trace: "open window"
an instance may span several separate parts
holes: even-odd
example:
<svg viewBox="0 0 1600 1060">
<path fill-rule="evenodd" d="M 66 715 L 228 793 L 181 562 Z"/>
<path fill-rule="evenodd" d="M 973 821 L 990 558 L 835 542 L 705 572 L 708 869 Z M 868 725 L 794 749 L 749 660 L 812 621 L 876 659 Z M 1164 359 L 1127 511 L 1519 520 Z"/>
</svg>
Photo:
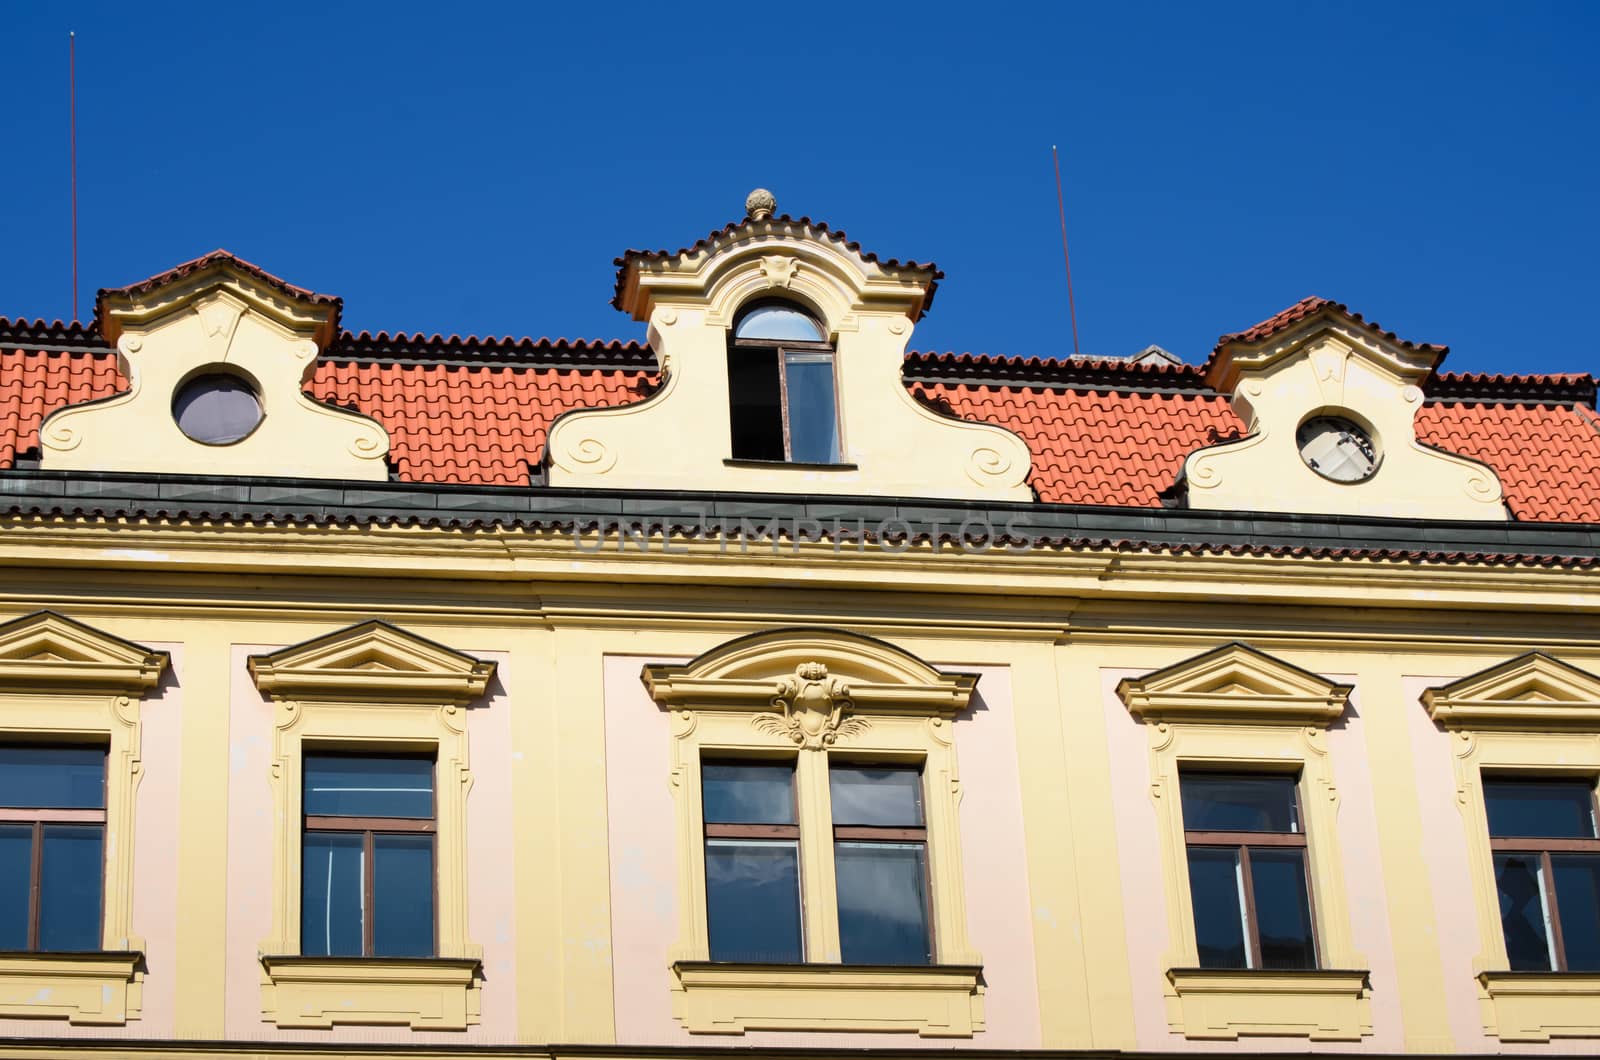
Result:
<svg viewBox="0 0 1600 1060">
<path fill-rule="evenodd" d="M 819 321 L 792 303 L 762 300 L 746 308 L 737 319 L 728 345 L 728 367 L 732 453 L 735 460 L 828 464 L 840 463 L 841 451 L 833 350 Z"/>
</svg>

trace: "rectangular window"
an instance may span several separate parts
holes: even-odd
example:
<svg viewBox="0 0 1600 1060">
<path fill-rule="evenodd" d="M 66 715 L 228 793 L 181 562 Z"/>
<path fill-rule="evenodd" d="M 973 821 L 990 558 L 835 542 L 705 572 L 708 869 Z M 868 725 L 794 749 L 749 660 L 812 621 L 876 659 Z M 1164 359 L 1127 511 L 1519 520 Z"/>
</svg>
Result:
<svg viewBox="0 0 1600 1060">
<path fill-rule="evenodd" d="M 1199 963 L 1207 968 L 1313 969 L 1317 964 L 1307 861 L 1307 839 L 1300 825 L 1296 778 L 1288 775 L 1230 775 L 1207 773 L 1180 774 L 1182 809 Z"/>
<path fill-rule="evenodd" d="M 1600 835 L 1594 782 L 1586 780 L 1485 778 L 1483 787 L 1504 938 L 1512 970 L 1600 972 Z"/>
<path fill-rule="evenodd" d="M 929 921 L 927 839 L 922 800 L 922 776 L 916 768 L 833 764 L 829 770 L 841 956 L 845 964 L 931 965 L 933 950 Z"/>
<path fill-rule="evenodd" d="M 714 961 L 750 963 L 800 963 L 803 959 L 799 873 L 799 828 L 797 822 L 793 763 L 707 762 L 702 765 L 702 792 L 705 835 L 705 862 L 710 958 Z"/>
<path fill-rule="evenodd" d="M 304 756 L 302 879 L 302 954 L 308 956 L 432 956 L 435 951 L 435 837 L 434 760 L 427 756 L 317 754 Z"/>
<path fill-rule="evenodd" d="M 57 952 L 101 950 L 104 861 L 106 751 L 92 747 L 0 746 L 0 950 Z"/>
</svg>

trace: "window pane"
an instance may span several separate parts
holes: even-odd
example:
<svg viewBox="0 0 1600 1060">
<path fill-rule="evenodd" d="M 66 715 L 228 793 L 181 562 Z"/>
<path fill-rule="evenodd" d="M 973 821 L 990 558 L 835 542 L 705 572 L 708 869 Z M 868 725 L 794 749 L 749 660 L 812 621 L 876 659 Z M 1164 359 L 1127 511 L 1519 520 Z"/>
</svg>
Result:
<svg viewBox="0 0 1600 1060">
<path fill-rule="evenodd" d="M 702 768 L 703 812 L 706 823 L 749 824 L 795 824 L 792 764 L 760 764 L 706 763 Z"/>
<path fill-rule="evenodd" d="M 1190 847 L 1188 851 L 1188 862 L 1196 937 L 1200 966 L 1207 968 L 1244 968 L 1248 966 L 1242 881 L 1237 851 L 1229 848 Z"/>
<path fill-rule="evenodd" d="M 829 770 L 833 825 L 921 827 L 923 823 L 920 772 L 913 768 L 882 768 L 835 766 Z"/>
<path fill-rule="evenodd" d="M 360 956 L 363 948 L 364 859 L 363 854 L 364 837 L 359 834 L 320 832 L 306 832 L 304 838 L 302 865 L 303 877 L 302 900 L 302 954 L 310 956 Z"/>
<path fill-rule="evenodd" d="M 0 826 L 0 950 L 26 950 L 28 946 L 28 929 L 33 829 L 31 825 L 7 824 Z"/>
<path fill-rule="evenodd" d="M 304 762 L 304 813 L 311 816 L 390 817 L 433 818 L 433 762 L 431 758 L 336 755 L 306 755 Z"/>
<path fill-rule="evenodd" d="M 1494 858 L 1499 905 L 1507 952 L 1512 970 L 1551 970 L 1555 968 L 1554 954 L 1550 944 L 1540 855 L 1500 854 Z"/>
<path fill-rule="evenodd" d="M 1271 969 L 1310 969 L 1316 967 L 1316 955 L 1310 914 L 1304 850 L 1250 847 L 1251 870 L 1262 968 Z"/>
<path fill-rule="evenodd" d="M 832 353 L 786 351 L 785 358 L 791 460 L 796 462 L 837 463 L 840 458 L 833 358 Z"/>
<path fill-rule="evenodd" d="M 95 951 L 101 949 L 101 886 L 103 875 L 103 825 L 46 825 L 43 829 L 43 848 L 40 883 L 40 911 L 39 948 L 44 951 Z"/>
<path fill-rule="evenodd" d="M 735 327 L 735 338 L 822 342 L 826 338 L 817 322 L 807 313 L 792 306 L 771 303 L 753 307 L 740 316 Z"/>
<path fill-rule="evenodd" d="M 803 959 L 798 876 L 798 844 L 793 841 L 727 840 L 715 839 L 706 842 L 707 916 L 711 959 L 720 962 L 800 963 Z"/>
<path fill-rule="evenodd" d="M 1180 781 L 1184 829 L 1194 831 L 1256 831 L 1289 833 L 1299 831 L 1296 796 L 1296 779 L 1290 775 L 1232 776 L 1200 774 L 1182 774 Z"/>
<path fill-rule="evenodd" d="M 1540 837 L 1595 838 L 1593 786 L 1585 781 L 1485 780 L 1483 788 L 1491 836 L 1500 837 Z"/>
<path fill-rule="evenodd" d="M 0 807 L 104 808 L 105 749 L 97 747 L 45 747 L 12 746 L 0 748 Z"/>
<path fill-rule="evenodd" d="M 374 836 L 374 954 L 378 956 L 431 956 L 434 951 L 434 890 L 433 837 L 429 835 L 403 835 L 379 834 Z"/>
<path fill-rule="evenodd" d="M 849 964 L 888 964 L 907 965 L 932 963 L 927 914 L 925 847 L 920 843 L 881 843 L 842 841 L 835 844 L 838 909 L 842 962 Z"/>
<path fill-rule="evenodd" d="M 1600 855 L 1591 854 L 1551 855 L 1551 861 L 1562 932 L 1567 971 L 1600 972 Z"/>
<path fill-rule="evenodd" d="M 777 350 L 730 347 L 728 353 L 731 443 L 733 457 L 737 459 L 783 461 L 785 457 L 780 369 Z"/>
</svg>

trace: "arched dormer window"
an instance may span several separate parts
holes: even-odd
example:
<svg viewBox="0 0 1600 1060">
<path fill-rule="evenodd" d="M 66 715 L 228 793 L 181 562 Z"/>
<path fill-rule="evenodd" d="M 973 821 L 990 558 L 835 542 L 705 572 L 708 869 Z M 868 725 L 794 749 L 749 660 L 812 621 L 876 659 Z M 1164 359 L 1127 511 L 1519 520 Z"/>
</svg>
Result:
<svg viewBox="0 0 1600 1060">
<path fill-rule="evenodd" d="M 731 438 L 733 459 L 824 464 L 840 463 L 841 451 L 833 350 L 820 323 L 810 314 L 788 302 L 760 301 L 746 308 L 736 320 L 728 349 Z"/>
</svg>

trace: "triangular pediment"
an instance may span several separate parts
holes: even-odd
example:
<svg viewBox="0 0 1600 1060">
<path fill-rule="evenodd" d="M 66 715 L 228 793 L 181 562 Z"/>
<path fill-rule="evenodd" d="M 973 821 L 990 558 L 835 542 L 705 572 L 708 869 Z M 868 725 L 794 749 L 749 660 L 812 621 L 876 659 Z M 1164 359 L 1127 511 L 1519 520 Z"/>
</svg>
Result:
<svg viewBox="0 0 1600 1060">
<path fill-rule="evenodd" d="M 1434 371 L 1449 351 L 1445 347 L 1405 340 L 1368 321 L 1342 304 L 1313 296 L 1242 332 L 1222 337 L 1206 366 L 1206 380 L 1220 392 L 1232 393 L 1242 377 L 1270 372 L 1282 362 L 1316 355 L 1332 346 L 1345 356 L 1357 357 L 1402 385 L 1418 385 Z"/>
<path fill-rule="evenodd" d="M 0 690 L 60 690 L 107 691 L 139 693 L 156 685 L 169 659 L 167 652 L 156 651 L 44 609 L 0 625 Z"/>
<path fill-rule="evenodd" d="M 147 331 L 172 316 L 198 304 L 203 318 L 216 315 L 215 327 L 221 327 L 243 310 L 255 311 L 292 334 L 311 338 L 322 348 L 337 334 L 342 300 L 295 286 L 224 250 L 218 250 L 126 287 L 100 290 L 97 301 L 97 317 L 107 341 L 115 343 L 124 331 Z"/>
<path fill-rule="evenodd" d="M 1145 720 L 1237 721 L 1295 724 L 1326 724 L 1342 715 L 1353 687 L 1336 683 L 1243 644 L 1232 643 L 1138 678 L 1126 678 L 1117 685 L 1117 693 L 1132 714 Z"/>
<path fill-rule="evenodd" d="M 781 691 L 795 682 L 828 682 L 859 711 L 951 716 L 967 708 L 977 681 L 976 674 L 943 672 L 889 642 L 841 630 L 795 628 L 775 630 L 731 640 L 682 665 L 651 665 L 644 668 L 642 678 L 658 703 L 704 709 L 766 709 Z"/>
<path fill-rule="evenodd" d="M 1448 728 L 1577 729 L 1600 732 L 1600 677 L 1540 652 L 1532 652 L 1512 659 L 1456 681 L 1427 690 L 1421 698 L 1431 717 Z"/>
<path fill-rule="evenodd" d="M 483 694 L 495 669 L 494 665 L 387 623 L 375 619 L 267 654 L 251 656 L 248 665 L 258 687 L 278 699 L 407 702 L 430 704 L 463 704 Z"/>
</svg>

